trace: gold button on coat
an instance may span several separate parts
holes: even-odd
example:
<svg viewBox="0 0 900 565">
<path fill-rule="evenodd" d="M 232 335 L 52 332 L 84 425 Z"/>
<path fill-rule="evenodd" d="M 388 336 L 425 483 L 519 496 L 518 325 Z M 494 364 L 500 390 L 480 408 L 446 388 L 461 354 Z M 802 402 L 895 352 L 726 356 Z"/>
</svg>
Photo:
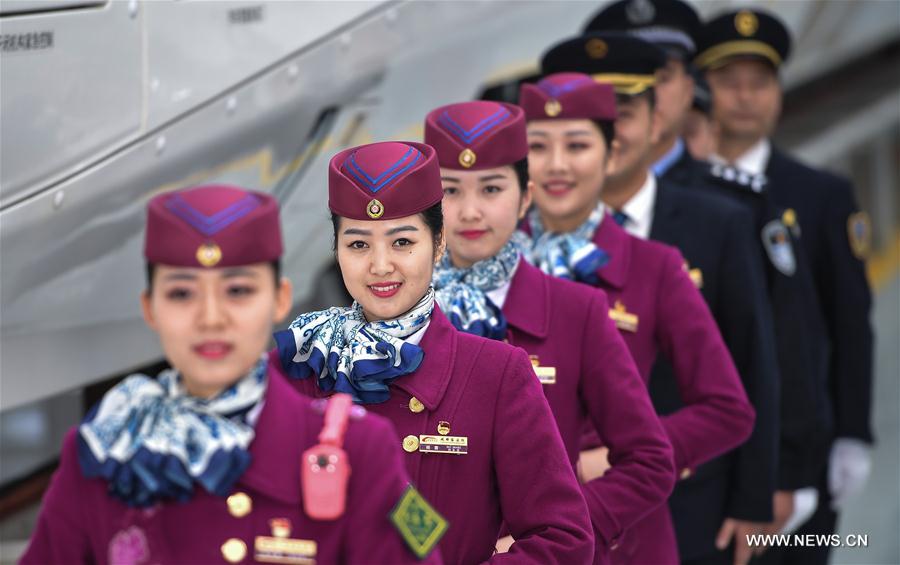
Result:
<svg viewBox="0 0 900 565">
<path fill-rule="evenodd" d="M 230 563 L 237 563 L 242 561 L 246 557 L 247 551 L 247 546 L 242 540 L 235 538 L 231 538 L 221 545 L 221 551 L 223 558 Z"/>
<path fill-rule="evenodd" d="M 689 468 L 685 468 L 680 472 L 680 477 L 682 480 L 690 478 L 692 475 L 692 470 Z"/>
<path fill-rule="evenodd" d="M 419 444 L 419 439 L 414 435 L 407 435 L 403 440 L 402 445 L 404 450 L 411 453 L 417 451 Z"/>
<path fill-rule="evenodd" d="M 424 411 L 425 407 L 421 401 L 415 397 L 412 397 L 410 400 L 408 405 L 411 412 L 414 413 L 419 413 Z"/>
<path fill-rule="evenodd" d="M 252 511 L 252 500 L 248 495 L 242 492 L 237 492 L 228 497 L 226 501 L 230 514 L 236 518 L 244 517 Z"/>
</svg>

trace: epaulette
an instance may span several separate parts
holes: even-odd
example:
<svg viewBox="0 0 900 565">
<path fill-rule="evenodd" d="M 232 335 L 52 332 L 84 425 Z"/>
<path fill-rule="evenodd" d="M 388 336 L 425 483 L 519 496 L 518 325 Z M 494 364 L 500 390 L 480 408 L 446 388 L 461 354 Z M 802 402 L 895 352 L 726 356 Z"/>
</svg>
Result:
<svg viewBox="0 0 900 565">
<path fill-rule="evenodd" d="M 759 194 L 764 192 L 768 181 L 765 174 L 754 174 L 741 170 L 734 166 L 715 163 L 709 165 L 707 175 L 709 179 L 721 185 L 748 191 Z"/>
</svg>

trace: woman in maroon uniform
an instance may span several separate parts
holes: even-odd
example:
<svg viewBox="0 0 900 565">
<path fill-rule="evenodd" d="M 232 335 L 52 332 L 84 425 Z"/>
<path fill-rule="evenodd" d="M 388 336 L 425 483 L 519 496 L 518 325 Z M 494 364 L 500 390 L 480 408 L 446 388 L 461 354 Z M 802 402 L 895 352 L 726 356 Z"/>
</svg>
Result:
<svg viewBox="0 0 900 565">
<path fill-rule="evenodd" d="M 149 203 L 145 249 L 149 285 L 141 299 L 147 324 L 156 331 L 171 369 L 155 378 L 133 374 L 108 392 L 81 425 L 66 436 L 59 468 L 44 499 L 38 525 L 22 564 L 126 563 L 309 562 L 332 563 L 413 563 L 427 555 L 409 534 L 416 513 L 410 507 L 427 511 L 429 505 L 410 487 L 391 424 L 362 410 L 340 410 L 340 402 L 328 408 L 326 432 L 322 434 L 324 405 L 314 405 L 296 393 L 268 364 L 265 352 L 274 323 L 284 319 L 291 305 L 290 283 L 278 275 L 282 244 L 276 201 L 268 195 L 223 186 L 209 186 L 159 195 Z M 334 494 L 323 499 L 315 496 L 325 489 Z M 428 559 L 439 563 L 437 551 Z"/>
</svg>

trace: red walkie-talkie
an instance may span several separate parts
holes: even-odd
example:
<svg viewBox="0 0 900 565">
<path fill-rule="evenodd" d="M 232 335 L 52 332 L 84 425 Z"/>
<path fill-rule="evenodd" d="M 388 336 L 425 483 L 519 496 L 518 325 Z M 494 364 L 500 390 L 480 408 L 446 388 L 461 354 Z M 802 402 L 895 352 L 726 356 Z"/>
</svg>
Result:
<svg viewBox="0 0 900 565">
<path fill-rule="evenodd" d="M 304 511 L 311 518 L 318 520 L 334 520 L 343 515 L 346 503 L 347 484 L 351 471 L 347 455 L 342 447 L 352 404 L 352 396 L 345 394 L 335 394 L 329 399 L 325 413 L 323 428 L 318 437 L 319 444 L 306 450 L 303 454 L 301 480 Z"/>
</svg>

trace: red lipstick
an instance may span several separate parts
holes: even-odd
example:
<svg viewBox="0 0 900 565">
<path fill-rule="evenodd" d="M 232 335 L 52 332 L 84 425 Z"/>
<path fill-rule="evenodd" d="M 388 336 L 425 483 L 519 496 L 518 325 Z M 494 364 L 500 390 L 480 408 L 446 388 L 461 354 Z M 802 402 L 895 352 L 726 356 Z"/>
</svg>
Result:
<svg viewBox="0 0 900 565">
<path fill-rule="evenodd" d="M 193 347 L 194 352 L 200 356 L 209 359 L 220 359 L 224 357 L 232 351 L 233 347 L 230 343 L 219 341 L 206 341 L 194 346 Z"/>
<path fill-rule="evenodd" d="M 471 240 L 475 240 L 480 238 L 487 233 L 487 230 L 464 230 L 456 232 L 461 236 L 467 239 Z"/>
<path fill-rule="evenodd" d="M 389 298 L 395 296 L 402 285 L 402 283 L 394 281 L 387 281 L 368 285 L 369 290 L 376 296 L 380 298 Z"/>
</svg>

